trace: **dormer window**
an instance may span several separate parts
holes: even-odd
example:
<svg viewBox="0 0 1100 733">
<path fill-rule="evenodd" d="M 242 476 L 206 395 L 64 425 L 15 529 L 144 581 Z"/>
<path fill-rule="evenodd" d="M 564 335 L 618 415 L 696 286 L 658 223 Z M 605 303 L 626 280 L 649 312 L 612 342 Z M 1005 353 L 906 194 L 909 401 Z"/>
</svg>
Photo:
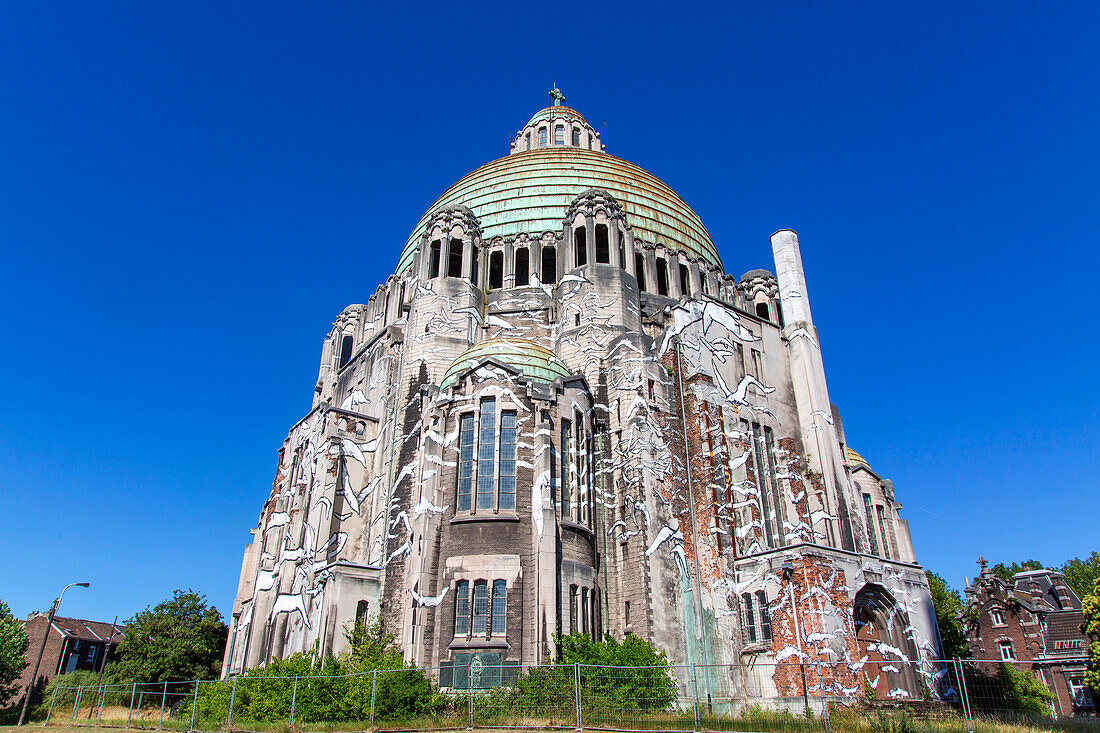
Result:
<svg viewBox="0 0 1100 733">
<path fill-rule="evenodd" d="M 1004 621 L 1003 614 L 999 609 L 994 609 L 990 611 L 990 615 L 991 623 L 996 626 L 1004 626 Z"/>
<path fill-rule="evenodd" d="M 554 145 L 565 145 L 565 126 L 560 124 L 555 126 L 554 139 Z"/>
<path fill-rule="evenodd" d="M 572 136 L 571 141 L 573 146 L 580 146 L 580 129 L 576 127 L 572 127 Z"/>
<path fill-rule="evenodd" d="M 538 131 L 538 143 L 539 147 L 546 147 L 548 143 L 547 134 L 548 136 L 547 127 L 540 127 Z"/>
</svg>

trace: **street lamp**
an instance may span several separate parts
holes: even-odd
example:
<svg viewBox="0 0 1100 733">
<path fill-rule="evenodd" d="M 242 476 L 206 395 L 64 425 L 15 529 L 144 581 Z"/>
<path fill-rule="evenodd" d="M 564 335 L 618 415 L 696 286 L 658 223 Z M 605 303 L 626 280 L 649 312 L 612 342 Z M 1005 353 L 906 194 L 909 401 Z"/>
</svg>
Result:
<svg viewBox="0 0 1100 733">
<path fill-rule="evenodd" d="M 36 684 L 38 671 L 48 636 L 54 617 L 66 590 L 71 587 L 78 586 L 85 588 L 90 587 L 90 583 L 84 582 L 66 584 L 59 596 L 54 602 L 49 612 L 45 630 L 29 684 L 25 693 L 22 709 L 17 725 L 21 726 L 24 724 L 30 700 Z"/>
</svg>

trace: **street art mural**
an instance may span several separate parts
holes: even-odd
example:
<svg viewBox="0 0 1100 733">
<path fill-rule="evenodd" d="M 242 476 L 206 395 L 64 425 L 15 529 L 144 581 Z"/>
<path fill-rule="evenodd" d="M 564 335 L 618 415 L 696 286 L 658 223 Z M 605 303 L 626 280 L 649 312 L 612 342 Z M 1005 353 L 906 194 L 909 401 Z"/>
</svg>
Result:
<svg viewBox="0 0 1100 733">
<path fill-rule="evenodd" d="M 516 137 L 511 154 L 474 171 L 447 190 L 418 223 L 399 257 L 397 270 L 364 304 L 347 307 L 326 335 L 311 410 L 289 433 L 278 456 L 276 476 L 245 554 L 224 666 L 230 673 L 297 652 L 340 653 L 352 624 L 378 620 L 401 641 L 408 661 L 436 670 L 477 654 L 528 665 L 554 658 L 556 634 L 640 634 L 666 651 L 671 662 L 718 667 L 758 661 L 777 664 L 769 693 L 783 695 L 848 691 L 869 683 L 883 696 L 915 696 L 931 685 L 932 668 L 915 664 L 938 656 L 928 589 L 892 487 L 847 445 L 838 412 L 830 401 L 795 233 L 783 229 L 771 236 L 776 273 L 755 269 L 736 279 L 728 274 L 703 225 L 684 201 L 654 176 L 605 152 L 597 134 L 575 111 L 553 106 L 538 113 Z M 561 124 L 577 130 L 563 145 L 537 146 L 538 132 Z M 706 685 L 736 687 L 738 680 L 713 672 Z"/>
</svg>

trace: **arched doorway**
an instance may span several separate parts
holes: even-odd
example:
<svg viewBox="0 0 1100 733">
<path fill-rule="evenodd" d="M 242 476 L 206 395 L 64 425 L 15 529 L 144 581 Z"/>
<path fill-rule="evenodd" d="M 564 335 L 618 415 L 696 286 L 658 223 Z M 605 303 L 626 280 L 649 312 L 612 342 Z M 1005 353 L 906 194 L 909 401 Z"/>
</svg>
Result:
<svg viewBox="0 0 1100 733">
<path fill-rule="evenodd" d="M 907 699 L 920 699 L 922 691 L 918 664 L 920 660 L 919 651 L 911 637 L 908 613 L 884 587 L 872 583 L 866 585 L 856 594 L 853 610 L 853 618 L 860 653 L 868 659 L 862 671 L 869 684 L 874 688 L 876 699 L 902 698 Z"/>
</svg>

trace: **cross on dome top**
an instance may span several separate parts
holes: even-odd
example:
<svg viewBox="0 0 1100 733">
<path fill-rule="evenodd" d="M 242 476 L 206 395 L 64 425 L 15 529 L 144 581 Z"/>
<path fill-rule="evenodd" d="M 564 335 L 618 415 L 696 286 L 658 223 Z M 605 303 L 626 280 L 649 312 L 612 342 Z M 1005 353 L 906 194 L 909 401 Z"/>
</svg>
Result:
<svg viewBox="0 0 1100 733">
<path fill-rule="evenodd" d="M 551 106 L 561 106 L 561 103 L 565 100 L 565 96 L 556 85 L 548 92 L 551 98 Z"/>
</svg>

